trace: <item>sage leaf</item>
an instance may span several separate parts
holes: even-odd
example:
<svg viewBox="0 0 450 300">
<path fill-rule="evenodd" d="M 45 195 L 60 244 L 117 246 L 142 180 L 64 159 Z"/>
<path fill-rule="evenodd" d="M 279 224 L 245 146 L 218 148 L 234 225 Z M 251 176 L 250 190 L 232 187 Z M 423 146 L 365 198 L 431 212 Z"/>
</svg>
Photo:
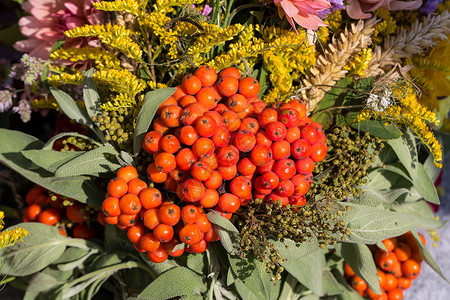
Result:
<svg viewBox="0 0 450 300">
<path fill-rule="evenodd" d="M 407 130 L 404 135 L 399 138 L 386 141 L 389 145 L 394 151 L 398 158 L 405 168 L 412 179 L 416 176 L 416 170 L 418 163 L 418 158 L 417 147 L 415 141 L 415 139 L 410 130 Z"/>
<path fill-rule="evenodd" d="M 255 295 L 260 299 L 271 299 L 272 289 L 274 288 L 274 284 L 270 280 L 270 275 L 266 272 L 266 268 L 264 263 L 253 256 L 249 255 L 245 261 L 236 254 L 229 254 L 228 258 L 232 269 L 235 275 L 236 274 L 238 278 L 235 283 L 239 280 Z M 280 285 L 280 282 L 276 283 Z"/>
<path fill-rule="evenodd" d="M 55 176 L 60 177 L 64 177 L 84 175 L 95 175 L 99 173 L 111 173 L 115 171 L 120 168 L 120 164 L 116 162 L 112 161 L 106 157 L 108 154 L 114 157 L 119 154 L 112 145 L 108 144 L 86 152 L 81 155 L 76 157 L 59 167 L 55 172 Z"/>
<path fill-rule="evenodd" d="M 414 218 L 395 212 L 376 207 L 372 207 L 350 203 L 342 203 L 342 205 L 350 207 L 350 210 L 345 212 L 342 219 L 351 229 L 351 232 L 349 236 L 345 236 L 345 242 L 369 244 L 374 244 L 384 239 L 400 235 L 410 230 L 414 226 L 415 222 Z"/>
<path fill-rule="evenodd" d="M 80 134 L 76 132 L 64 132 L 56 135 L 49 139 L 42 149 L 43 150 L 51 150 L 55 142 L 61 138 L 69 136 L 78 137 L 88 141 L 98 146 L 99 146 L 103 145 L 97 142 L 93 139 L 82 134 Z"/>
<path fill-rule="evenodd" d="M 440 268 L 437 264 L 428 250 L 422 242 L 416 230 L 412 228 L 411 232 L 415 239 L 416 239 L 417 245 L 418 243 L 420 253 L 426 263 L 448 283 L 450 283 L 450 281 L 445 277 Z"/>
<path fill-rule="evenodd" d="M 71 96 L 64 92 L 54 87 L 50 87 L 51 92 L 61 109 L 69 118 L 75 121 L 80 124 L 87 125 L 85 126 L 93 127 L 93 124 L 91 120 L 85 110 L 78 106 Z"/>
<path fill-rule="evenodd" d="M 436 219 L 434 213 L 428 203 L 422 200 L 420 201 L 411 202 L 407 203 L 403 203 L 399 205 L 393 206 L 393 210 L 400 213 L 405 214 L 412 218 L 416 220 L 416 226 L 424 229 L 435 230 L 442 229 L 447 222 L 445 221 L 441 221 Z"/>
<path fill-rule="evenodd" d="M 138 154 L 141 147 L 142 142 L 149 128 L 155 114 L 160 105 L 169 97 L 176 91 L 176 88 L 163 88 L 153 91 L 147 92 L 144 98 L 144 101 L 136 120 L 136 126 L 134 131 L 133 150 L 133 154 L 136 155 Z"/>
<path fill-rule="evenodd" d="M 358 130 L 365 132 L 370 132 L 371 135 L 390 140 L 391 139 L 396 139 L 401 136 L 402 132 L 395 123 L 390 123 L 389 125 L 385 125 L 385 121 L 381 120 L 367 120 L 357 123 L 349 125 Z"/>
<path fill-rule="evenodd" d="M 9 142 L 7 143 L 0 143 L 0 161 L 7 166 L 31 181 L 40 185 L 49 190 L 61 195 L 95 206 L 100 206 L 104 193 L 89 177 L 81 176 L 61 178 L 55 177 L 53 173 L 39 167 L 30 160 L 25 157 L 21 152 L 25 150 L 38 150 L 42 148 L 43 143 L 35 138 L 22 132 L 5 129 L 0 129 L 0 140 Z"/>
<path fill-rule="evenodd" d="M 177 267 L 169 270 L 159 276 L 140 293 L 138 297 L 144 299 L 161 300 L 184 296 L 199 294 L 206 292 L 207 288 L 203 282 L 202 277 L 185 267 Z"/>
<path fill-rule="evenodd" d="M 325 257 L 322 249 L 318 249 L 306 255 L 299 259 L 292 260 L 287 260 L 283 265 L 287 272 L 296 278 L 301 283 L 312 291 L 316 295 L 320 296 L 327 295 L 332 295 L 340 293 L 341 289 L 331 274 L 327 274 Z"/>
<path fill-rule="evenodd" d="M 341 255 L 344 259 L 349 265 L 352 270 L 368 284 L 372 291 L 378 294 L 381 294 L 381 291 L 378 278 L 377 269 L 374 261 L 373 256 L 370 250 L 365 244 L 340 243 L 336 248 Z"/>
<path fill-rule="evenodd" d="M 66 248 L 69 239 L 60 234 L 57 228 L 45 224 L 29 222 L 31 223 L 22 223 L 8 229 L 23 228 L 29 232 L 22 242 L 18 242 L 14 245 L 0 250 L 0 261 L 5 262 L 0 273 L 7 274 L 11 276 L 26 276 L 40 271 L 58 259 L 62 255 Z"/>
<path fill-rule="evenodd" d="M 58 167 L 67 162 L 83 154 L 85 151 L 63 151 L 63 152 L 51 150 L 27 150 L 21 152 L 24 156 L 30 160 L 35 164 L 40 167 L 46 170 L 51 172 L 55 172 Z"/>
<path fill-rule="evenodd" d="M 93 74 L 95 70 L 94 68 L 90 68 L 84 75 L 83 84 L 83 97 L 87 113 L 91 117 L 98 115 L 100 112 L 100 97 L 94 82 L 93 78 Z"/>
<path fill-rule="evenodd" d="M 413 179 L 413 184 L 417 191 L 422 195 L 425 200 L 431 203 L 439 205 L 440 203 L 439 196 L 438 196 L 436 188 L 433 183 L 422 164 L 418 163 L 416 170 L 416 175 Z"/>
<path fill-rule="evenodd" d="M 212 223 L 217 225 L 228 231 L 232 232 L 239 233 L 239 232 L 235 226 L 227 219 L 225 217 L 221 216 L 219 212 L 215 211 L 210 211 L 207 215 L 208 220 Z"/>
</svg>

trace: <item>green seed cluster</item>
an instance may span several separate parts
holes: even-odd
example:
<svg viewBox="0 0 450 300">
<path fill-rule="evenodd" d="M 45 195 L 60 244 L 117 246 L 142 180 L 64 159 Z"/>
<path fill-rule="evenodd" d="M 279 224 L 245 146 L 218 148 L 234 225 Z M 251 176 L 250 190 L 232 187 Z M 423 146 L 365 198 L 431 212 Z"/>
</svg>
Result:
<svg viewBox="0 0 450 300">
<path fill-rule="evenodd" d="M 334 245 L 346 235 L 350 234 L 350 230 L 341 219 L 345 210 L 340 204 L 328 198 L 309 202 L 305 206 L 299 207 L 287 205 L 283 208 L 280 202 L 274 203 L 263 203 L 262 199 L 257 199 L 249 201 L 245 209 L 241 209 L 237 212 L 233 223 L 238 225 L 240 233 L 240 245 L 239 254 L 243 259 L 250 252 L 254 253 L 257 258 L 266 263 L 266 271 L 271 274 L 275 274 L 272 278 L 273 281 L 281 279 L 281 272 L 285 269 L 281 266 L 284 261 L 279 252 L 270 240 L 272 238 L 282 241 L 285 239 L 293 240 L 298 245 L 302 243 L 307 242 L 314 238 L 317 240 L 321 248 L 325 248 L 329 245 Z"/>
<path fill-rule="evenodd" d="M 350 127 L 345 126 L 340 128 L 334 128 L 327 136 L 328 153 L 325 160 L 316 164 L 314 174 L 316 180 L 311 184 L 310 189 L 307 195 L 307 199 L 320 195 L 331 195 L 335 199 L 342 200 L 352 195 L 358 196 L 360 192 L 359 186 L 363 185 L 366 181 L 365 177 L 375 161 L 375 158 L 384 146 L 383 142 L 380 138 L 371 136 L 369 133 L 362 133 Z"/>
<path fill-rule="evenodd" d="M 91 118 L 93 122 L 95 122 L 99 128 L 105 135 L 105 139 L 108 141 L 114 141 L 122 151 L 124 150 L 131 153 L 132 145 L 132 140 L 134 129 L 133 121 L 131 121 L 135 119 L 130 114 L 129 110 L 122 108 L 118 108 L 117 110 L 105 111 L 104 110 L 100 116 L 94 116 Z"/>
<path fill-rule="evenodd" d="M 96 145 L 85 139 L 78 137 L 68 137 L 62 141 L 63 146 L 60 151 L 86 151 L 91 150 L 97 147 Z"/>
</svg>

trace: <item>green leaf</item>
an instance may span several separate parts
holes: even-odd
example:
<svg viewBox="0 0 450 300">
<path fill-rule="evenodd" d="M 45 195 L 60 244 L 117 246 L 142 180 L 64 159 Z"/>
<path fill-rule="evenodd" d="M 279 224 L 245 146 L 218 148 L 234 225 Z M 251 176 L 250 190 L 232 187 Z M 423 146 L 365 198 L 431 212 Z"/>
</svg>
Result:
<svg viewBox="0 0 450 300">
<path fill-rule="evenodd" d="M 95 70 L 94 68 L 90 68 L 84 75 L 83 84 L 83 97 L 87 113 L 91 117 L 98 115 L 100 111 L 100 97 L 94 82 L 93 78 L 93 74 Z"/>
<path fill-rule="evenodd" d="M 144 299 L 160 300 L 183 296 L 204 293 L 207 289 L 200 276 L 187 268 L 183 267 L 176 267 L 178 268 L 173 268 L 162 274 L 158 277 L 140 293 L 138 297 Z"/>
<path fill-rule="evenodd" d="M 380 294 L 381 291 L 378 278 L 377 269 L 374 261 L 373 256 L 370 250 L 365 244 L 339 243 L 336 248 L 341 255 L 344 259 L 349 265 L 352 270 L 360 277 L 366 281 L 369 286 L 375 293 Z"/>
<path fill-rule="evenodd" d="M 398 236 L 410 230 L 414 226 L 415 220 L 403 214 L 379 208 L 349 203 L 343 203 L 341 204 L 350 207 L 350 211 L 346 211 L 341 219 L 351 228 L 351 234 L 346 237 L 346 242 L 355 243 L 373 244 L 390 237 Z"/>
<path fill-rule="evenodd" d="M 355 85 L 355 89 L 359 91 L 362 90 L 368 92 L 370 92 L 373 88 L 374 83 L 375 81 L 373 77 L 367 77 L 358 81 Z"/>
<path fill-rule="evenodd" d="M 418 163 L 418 157 L 417 148 L 414 137 L 411 132 L 412 131 L 407 130 L 403 136 L 399 138 L 390 140 L 387 142 L 393 150 L 397 156 L 400 161 L 408 172 L 411 178 L 414 178 L 416 175 L 416 170 Z"/>
<path fill-rule="evenodd" d="M 320 296 L 337 294 L 341 292 L 339 285 L 329 276 L 334 277 L 330 274 L 326 274 L 326 262 L 323 250 L 319 249 L 306 255 L 299 259 L 291 260 L 286 261 L 283 265 L 284 268 L 301 283 L 312 291 L 316 295 Z"/>
<path fill-rule="evenodd" d="M 260 299 L 270 299 L 272 292 L 273 284 L 270 280 L 270 276 L 266 271 L 265 264 L 257 259 L 253 255 L 248 255 L 246 261 L 237 255 L 233 254 L 229 254 L 228 257 L 230 264 L 234 274 L 239 278 L 235 280 L 235 284 L 240 280 L 250 291 Z"/>
<path fill-rule="evenodd" d="M 155 114 L 160 105 L 169 97 L 176 91 L 176 88 L 164 88 L 157 90 L 146 93 L 143 104 L 140 110 L 136 120 L 136 125 L 134 133 L 133 148 L 133 154 L 136 155 L 139 153 L 141 146 L 143 140 L 149 128 Z"/>
<path fill-rule="evenodd" d="M 86 140 L 98 146 L 102 146 L 102 145 L 91 138 L 84 135 L 80 134 L 76 132 L 64 132 L 56 135 L 49 139 L 47 143 L 42 148 L 42 150 L 51 150 L 55 142 L 61 138 L 69 136 L 78 137 Z"/>
<path fill-rule="evenodd" d="M 187 260 L 187 267 L 197 273 L 202 274 L 208 270 L 205 270 L 207 265 L 206 262 L 205 255 L 202 254 L 204 253 L 200 253 L 196 254 L 192 254 L 188 255 Z"/>
<path fill-rule="evenodd" d="M 390 125 L 385 125 L 386 121 L 382 120 L 366 120 L 355 124 L 351 124 L 351 127 L 360 130 L 364 132 L 368 132 L 372 135 L 385 139 L 395 139 L 399 137 L 402 133 L 398 127 L 393 123 L 388 124 Z"/>
<path fill-rule="evenodd" d="M 31 279 L 27 287 L 27 292 L 32 292 L 36 293 L 47 290 L 51 288 L 52 288 L 60 283 L 57 279 L 50 275 L 42 272 L 39 272 L 34 275 Z"/>
<path fill-rule="evenodd" d="M 239 233 L 239 232 L 235 226 L 227 219 L 226 218 L 221 216 L 219 212 L 215 211 L 210 211 L 207 215 L 208 220 L 212 223 L 217 225 L 228 231 Z"/>
<path fill-rule="evenodd" d="M 131 155 L 128 153 L 124 151 L 121 151 L 119 156 L 116 157 L 122 167 L 123 166 L 132 165 L 134 161 Z"/>
<path fill-rule="evenodd" d="M 405 214 L 412 218 L 416 219 L 416 226 L 424 229 L 437 230 L 443 228 L 445 225 L 447 223 L 436 219 L 434 213 L 428 203 L 424 201 L 417 201 L 415 202 L 403 203 L 399 205 L 394 206 L 393 209 L 397 212 Z"/>
<path fill-rule="evenodd" d="M 367 188 L 371 188 L 377 190 L 389 190 L 394 188 L 396 182 L 400 180 L 403 177 L 399 175 L 388 170 L 381 168 L 376 168 L 368 174 L 368 176 L 369 182 L 363 187 Z"/>
<path fill-rule="evenodd" d="M 79 106 L 76 103 L 68 94 L 54 87 L 50 87 L 51 92 L 61 109 L 69 118 L 81 124 L 86 125 L 90 127 L 93 126 L 92 122 L 85 110 L 84 110 Z"/>
<path fill-rule="evenodd" d="M 239 248 L 238 247 L 238 241 L 237 234 L 234 233 L 226 230 L 219 226 L 213 223 L 213 227 L 218 236 L 220 240 L 220 242 L 224 248 L 228 253 L 233 253 L 235 249 Z"/>
<path fill-rule="evenodd" d="M 90 150 L 60 166 L 55 172 L 55 176 L 60 177 L 64 177 L 84 175 L 95 175 L 99 173 L 111 173 L 115 171 L 120 168 L 120 164 L 112 161 L 106 157 L 108 154 L 115 157 L 118 153 L 111 144 L 107 144 L 107 145 Z"/>
<path fill-rule="evenodd" d="M 97 128 L 94 125 L 86 111 L 81 108 L 68 94 L 54 87 L 50 87 L 51 92 L 63 112 L 71 119 L 80 124 L 88 126 L 102 141 L 104 143 L 106 143 L 103 133 Z"/>
<path fill-rule="evenodd" d="M 27 150 L 21 152 L 24 156 L 30 160 L 35 164 L 40 167 L 48 171 L 53 172 L 60 166 L 65 163 L 85 153 L 84 151 L 63 151 L 63 152 L 51 150 Z"/>
<path fill-rule="evenodd" d="M 52 49 L 50 50 L 50 54 L 51 53 L 62 47 L 65 43 L 65 38 L 63 38 L 61 39 L 56 41 L 53 45 Z"/>
<path fill-rule="evenodd" d="M 239 232 L 233 224 L 227 219 L 221 216 L 218 212 L 214 211 L 210 211 L 207 215 L 208 219 L 213 225 L 214 229 L 219 237 L 222 244 L 226 251 L 230 253 L 234 251 L 238 246 L 238 236 Z"/>
<path fill-rule="evenodd" d="M 34 273 L 40 271 L 59 258 L 66 249 L 68 239 L 59 233 L 58 228 L 39 223 L 22 223 L 8 229 L 14 229 L 19 227 L 26 230 L 30 233 L 25 237 L 23 242 L 18 242 L 14 245 L 0 250 L 0 261 L 5 263 L 1 269 L 1 272 L 12 276 L 26 276 Z"/>
<path fill-rule="evenodd" d="M 241 297 L 241 299 L 250 300 L 259 300 L 262 298 L 257 297 L 243 282 L 242 280 L 238 279 L 236 279 L 234 283 L 235 286 L 238 293 Z"/>
<path fill-rule="evenodd" d="M 343 98 L 348 91 L 346 88 L 350 85 L 351 81 L 351 77 L 345 77 L 337 82 L 335 86 L 331 90 L 327 92 L 319 103 L 317 109 L 317 111 L 319 111 L 335 106 L 336 102 L 339 98 Z"/>
<path fill-rule="evenodd" d="M 348 92 L 346 88 L 351 83 L 351 79 L 348 77 L 340 80 L 331 90 L 327 92 L 319 103 L 315 113 L 313 114 L 311 118 L 314 122 L 318 122 L 323 125 L 326 130 L 332 125 L 334 117 L 334 113 L 331 111 L 326 111 L 326 109 L 336 106 L 337 103 L 342 101 L 345 97 Z"/>
<path fill-rule="evenodd" d="M 447 282 L 450 283 L 450 281 L 445 277 L 440 268 L 437 264 L 428 250 L 422 242 L 416 230 L 412 228 L 411 232 L 415 239 L 419 247 L 419 250 L 422 257 L 427 264 Z"/>
<path fill-rule="evenodd" d="M 375 190 L 371 188 L 367 187 L 361 187 L 362 192 L 359 197 L 355 198 L 351 202 L 363 205 L 370 206 L 376 206 L 380 204 L 388 204 L 393 202 L 397 200 L 401 196 L 405 194 L 410 194 L 409 190 L 405 188 L 396 189 L 388 190 Z"/>
<path fill-rule="evenodd" d="M 436 167 L 435 163 L 434 165 L 434 160 L 432 155 L 430 154 L 427 158 L 423 164 L 424 169 L 425 171 L 428 175 L 430 179 L 433 183 L 438 179 L 439 175 L 442 170 L 441 168 Z"/>
<path fill-rule="evenodd" d="M 279 252 L 282 257 L 287 260 L 295 260 L 303 258 L 303 257 L 320 249 L 319 245 L 316 239 L 311 239 L 311 241 L 302 243 L 297 247 L 295 242 L 289 239 L 286 239 L 282 242 L 278 240 L 271 239 L 270 242 L 274 244 L 275 247 Z"/>
<path fill-rule="evenodd" d="M 418 192 L 422 195 L 425 200 L 431 203 L 436 204 L 440 204 L 439 196 L 438 196 L 436 188 L 434 184 L 428 175 L 423 165 L 419 163 L 418 164 L 416 170 L 417 174 L 413 179 L 413 183 Z"/>
<path fill-rule="evenodd" d="M 100 206 L 105 193 L 88 177 L 82 176 L 62 178 L 55 177 L 53 173 L 40 168 L 31 161 L 21 154 L 21 151 L 28 150 L 37 150 L 43 147 L 42 142 L 35 138 L 22 132 L 5 129 L 0 129 L 0 140 L 10 142 L 6 143 L 0 143 L 0 161 L 8 167 L 12 169 L 31 181 L 40 185 L 49 190 L 67 197 L 72 198 L 81 202 L 90 204 L 94 206 Z"/>
<path fill-rule="evenodd" d="M 283 286 L 280 293 L 279 299 L 294 299 L 295 295 L 295 291 L 297 284 L 298 286 L 298 281 L 293 276 L 288 273 L 285 280 L 284 281 Z"/>
<path fill-rule="evenodd" d="M 65 250 L 65 251 L 57 260 L 52 263 L 56 265 L 60 264 L 64 264 L 76 261 L 84 256 L 89 253 L 89 249 L 86 249 L 74 247 L 70 247 Z"/>
</svg>

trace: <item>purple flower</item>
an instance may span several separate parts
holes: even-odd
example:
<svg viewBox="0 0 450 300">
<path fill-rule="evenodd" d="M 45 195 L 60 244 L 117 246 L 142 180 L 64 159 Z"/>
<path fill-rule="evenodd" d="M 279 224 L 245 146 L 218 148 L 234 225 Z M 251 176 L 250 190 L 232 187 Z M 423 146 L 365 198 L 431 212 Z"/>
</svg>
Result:
<svg viewBox="0 0 450 300">
<path fill-rule="evenodd" d="M 320 11 L 318 15 L 320 17 L 318 18 L 324 19 L 328 15 L 335 11 L 346 8 L 345 7 L 344 3 L 343 5 L 343 0 L 330 0 L 331 7 L 327 9 Z"/>
<path fill-rule="evenodd" d="M 212 11 L 212 7 L 211 7 L 208 5 L 206 3 L 203 10 L 200 10 L 200 14 L 201 14 L 207 17 L 211 12 Z"/>
<path fill-rule="evenodd" d="M 7 90 L 0 90 L 0 112 L 4 112 L 10 109 L 12 105 L 12 95 L 11 91 Z"/>
<path fill-rule="evenodd" d="M 428 0 L 420 9 L 419 7 L 419 12 L 423 14 L 428 15 L 434 12 L 435 12 L 438 7 L 439 4 L 443 3 L 443 0 Z"/>
<path fill-rule="evenodd" d="M 31 108 L 27 100 L 23 99 L 21 100 L 20 100 L 17 106 L 13 107 L 13 112 L 18 113 L 19 113 L 21 119 L 24 123 L 28 122 L 31 118 Z"/>
</svg>

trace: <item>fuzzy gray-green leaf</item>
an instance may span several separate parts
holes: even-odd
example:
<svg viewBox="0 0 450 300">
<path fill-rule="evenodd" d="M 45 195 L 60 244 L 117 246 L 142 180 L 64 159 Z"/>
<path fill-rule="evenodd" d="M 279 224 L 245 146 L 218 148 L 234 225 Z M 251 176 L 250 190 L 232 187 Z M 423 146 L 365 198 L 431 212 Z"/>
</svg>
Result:
<svg viewBox="0 0 450 300">
<path fill-rule="evenodd" d="M 161 300 L 184 296 L 189 295 L 193 295 L 203 293 L 208 289 L 203 282 L 201 277 L 187 268 L 183 267 L 177 267 L 169 270 L 158 277 L 141 292 L 138 297 L 144 299 Z"/>
<path fill-rule="evenodd" d="M 107 145 L 93 149 L 69 161 L 63 165 L 58 168 L 55 173 L 55 176 L 59 177 L 63 177 L 85 175 L 95 175 L 99 173 L 110 173 L 115 171 L 121 166 L 115 161 L 111 160 L 107 158 L 107 155 L 110 155 L 115 158 L 118 153 L 111 144 L 107 144 Z"/>
<path fill-rule="evenodd" d="M 139 112 L 136 122 L 136 126 L 134 131 L 133 150 L 133 154 L 136 155 L 138 154 L 141 147 L 142 142 L 149 128 L 155 114 L 160 105 L 169 97 L 176 91 L 176 88 L 164 88 L 157 90 L 146 93 L 143 104 Z"/>
</svg>

